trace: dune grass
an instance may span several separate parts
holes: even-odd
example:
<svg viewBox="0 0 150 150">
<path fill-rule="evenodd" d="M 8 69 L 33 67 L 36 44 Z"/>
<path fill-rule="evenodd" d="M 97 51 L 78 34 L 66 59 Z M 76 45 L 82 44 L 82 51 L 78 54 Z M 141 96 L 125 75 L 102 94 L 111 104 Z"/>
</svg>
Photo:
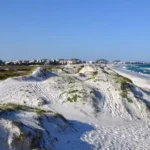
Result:
<svg viewBox="0 0 150 150">
<path fill-rule="evenodd" d="M 117 82 L 126 83 L 132 83 L 132 82 L 129 78 L 122 76 L 118 74 L 114 74 L 114 77 L 115 75 L 118 80 Z"/>
<path fill-rule="evenodd" d="M 67 93 L 69 94 L 81 92 L 78 90 L 71 90 Z"/>
<path fill-rule="evenodd" d="M 97 74 L 98 76 L 98 72 L 96 71 L 91 74 L 95 77 Z"/>
<path fill-rule="evenodd" d="M 132 103 L 133 102 L 128 96 L 128 92 L 132 92 L 132 86 L 131 88 L 132 81 L 129 79 L 125 77 L 119 75 L 119 79 L 118 82 L 119 82 L 121 87 L 121 91 L 120 95 L 125 98 L 126 98 L 128 102 Z"/>
<path fill-rule="evenodd" d="M 10 112 L 19 111 L 34 112 L 38 114 L 39 115 L 41 115 L 45 113 L 52 113 L 54 112 L 50 110 L 46 110 L 36 107 L 31 107 L 24 105 L 17 104 L 13 103 L 7 103 L 9 104 L 1 105 L 0 106 L 0 111 L 1 113 Z"/>
<path fill-rule="evenodd" d="M 130 99 L 128 95 L 130 91 L 132 93 L 133 93 L 132 88 L 132 81 L 128 78 L 118 74 L 119 73 L 114 73 L 116 74 L 112 74 L 112 76 L 115 76 L 116 82 L 117 83 L 119 83 L 121 89 L 120 96 L 127 99 L 128 102 L 132 103 L 133 102 L 131 98 Z"/>
<path fill-rule="evenodd" d="M 5 67 L 1 67 L 0 70 L 0 80 L 4 80 L 11 77 L 15 77 L 28 75 L 34 71 L 37 67 L 35 66 L 3 66 Z"/>
<path fill-rule="evenodd" d="M 72 102 L 70 103 L 74 102 L 77 102 L 80 97 L 81 99 L 81 96 L 76 94 L 71 97 L 68 97 L 67 101 Z"/>
</svg>

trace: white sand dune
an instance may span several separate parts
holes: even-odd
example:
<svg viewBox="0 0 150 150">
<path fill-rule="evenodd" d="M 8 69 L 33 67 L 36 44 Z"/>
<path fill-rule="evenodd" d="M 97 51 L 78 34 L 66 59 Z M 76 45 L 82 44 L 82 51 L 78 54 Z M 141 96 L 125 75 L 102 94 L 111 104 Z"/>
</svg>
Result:
<svg viewBox="0 0 150 150">
<path fill-rule="evenodd" d="M 70 65 L 59 71 L 59 75 L 54 72 L 50 72 L 39 68 L 26 78 L 20 77 L 3 81 L 0 82 L 0 150 L 50 150 L 115 150 L 125 150 L 129 149 L 144 150 L 148 150 L 150 143 L 150 92 L 133 84 L 127 79 L 119 75 L 109 68 L 93 65 Z"/>
</svg>

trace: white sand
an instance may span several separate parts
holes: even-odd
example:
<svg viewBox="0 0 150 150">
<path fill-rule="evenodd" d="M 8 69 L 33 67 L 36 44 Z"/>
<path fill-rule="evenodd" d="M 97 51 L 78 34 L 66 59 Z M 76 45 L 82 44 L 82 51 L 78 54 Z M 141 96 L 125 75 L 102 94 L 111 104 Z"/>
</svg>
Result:
<svg viewBox="0 0 150 150">
<path fill-rule="evenodd" d="M 133 83 L 138 86 L 146 89 L 150 89 L 150 78 L 145 78 L 141 76 L 131 74 L 127 72 L 123 71 L 113 68 L 112 69 L 119 74 L 128 78 L 131 80 L 132 80 Z"/>
<path fill-rule="evenodd" d="M 0 109 L 5 108 L 2 104 L 14 103 L 32 107 L 32 110 L 9 111 L 9 109 L 5 111 L 0 112 L 0 150 L 29 150 L 38 149 L 43 150 L 47 149 L 60 150 L 127 150 L 131 149 L 142 150 L 148 150 L 150 143 L 150 126 L 149 112 L 146 104 L 150 103 L 150 95 L 133 85 L 134 91 L 127 93 L 128 98 L 120 96 L 121 90 L 117 75 L 112 70 L 93 65 L 82 68 L 81 72 L 85 73 L 85 77 L 81 77 L 77 72 L 81 65 L 71 66 L 64 68 L 70 73 L 63 72 L 58 75 L 54 73 L 49 73 L 49 79 L 45 78 L 39 70 L 35 71 L 32 77 L 11 79 L 0 82 Z M 47 113 L 43 115 L 37 114 L 36 109 L 37 107 L 41 109 L 54 111 L 51 113 Z M 64 116 L 66 120 L 62 119 L 57 113 L 59 113 Z M 34 138 L 34 144 L 31 149 L 31 142 Z M 91 72 L 93 71 L 97 71 L 96 75 Z M 137 93 L 138 99 L 133 95 Z M 19 125 L 14 123 L 19 120 Z M 30 135 L 25 133 L 31 131 Z M 39 139 L 38 133 L 40 133 L 40 142 Z M 129 103 L 128 99 L 133 100 Z M 39 106 L 42 102 L 46 102 L 41 105 Z"/>
</svg>

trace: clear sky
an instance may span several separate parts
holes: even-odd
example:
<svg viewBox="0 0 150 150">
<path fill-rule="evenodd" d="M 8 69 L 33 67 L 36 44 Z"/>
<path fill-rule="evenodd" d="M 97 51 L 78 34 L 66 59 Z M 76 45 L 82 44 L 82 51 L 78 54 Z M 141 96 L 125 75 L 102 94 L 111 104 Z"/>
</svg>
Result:
<svg viewBox="0 0 150 150">
<path fill-rule="evenodd" d="M 7 60 L 24 59 L 47 58 L 79 58 L 87 60 L 93 60 L 103 58 L 110 60 L 118 59 L 127 60 L 145 60 L 150 61 L 150 0 L 0 0 L 0 59 Z"/>
</svg>

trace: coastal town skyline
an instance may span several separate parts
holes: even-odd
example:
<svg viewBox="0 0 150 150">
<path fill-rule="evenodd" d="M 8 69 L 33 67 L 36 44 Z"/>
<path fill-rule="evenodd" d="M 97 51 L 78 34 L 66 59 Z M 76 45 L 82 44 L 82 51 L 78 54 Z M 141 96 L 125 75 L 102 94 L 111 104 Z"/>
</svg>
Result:
<svg viewBox="0 0 150 150">
<path fill-rule="evenodd" d="M 73 58 L 75 59 L 40 59 L 24 60 L 20 60 L 6 61 L 0 60 L 0 66 L 17 65 L 59 65 L 76 64 L 150 64 L 150 61 L 127 61 L 117 60 L 111 61 L 104 59 L 98 59 L 94 61 L 88 61 L 79 59 L 75 58 L 77 59 Z"/>
</svg>

